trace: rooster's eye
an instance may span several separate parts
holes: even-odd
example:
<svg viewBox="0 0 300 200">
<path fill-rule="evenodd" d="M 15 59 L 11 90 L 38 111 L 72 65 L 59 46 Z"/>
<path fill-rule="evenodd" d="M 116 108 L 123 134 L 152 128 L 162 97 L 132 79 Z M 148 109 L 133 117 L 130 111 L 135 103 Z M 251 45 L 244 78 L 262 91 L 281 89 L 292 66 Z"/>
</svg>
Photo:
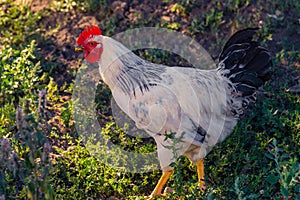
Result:
<svg viewBox="0 0 300 200">
<path fill-rule="evenodd" d="M 95 46 L 96 44 L 96 42 L 89 42 L 90 47 L 91 46 Z"/>
</svg>

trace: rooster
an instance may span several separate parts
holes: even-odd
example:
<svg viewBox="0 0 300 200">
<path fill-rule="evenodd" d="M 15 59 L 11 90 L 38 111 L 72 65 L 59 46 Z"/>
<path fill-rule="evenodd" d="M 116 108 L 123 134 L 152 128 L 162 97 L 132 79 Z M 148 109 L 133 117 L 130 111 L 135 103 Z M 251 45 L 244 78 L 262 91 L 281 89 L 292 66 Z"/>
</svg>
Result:
<svg viewBox="0 0 300 200">
<path fill-rule="evenodd" d="M 197 167 L 198 183 L 201 191 L 205 190 L 204 173 L 204 158 L 214 145 L 224 140 L 233 130 L 240 116 L 242 116 L 251 103 L 256 102 L 256 91 L 270 78 L 272 65 L 270 52 L 252 39 L 258 28 L 250 28 L 238 31 L 227 41 L 220 55 L 217 69 L 209 70 L 204 70 L 188 67 L 171 67 L 146 61 L 136 55 L 119 42 L 107 36 L 103 36 L 101 30 L 96 26 L 87 26 L 77 40 L 76 50 L 83 50 L 85 54 L 85 60 L 90 63 L 98 63 L 101 76 L 112 92 L 113 97 L 121 109 L 135 122 L 137 127 L 145 130 L 150 136 L 154 138 L 157 145 L 157 152 L 163 174 L 152 193 L 146 199 L 152 199 L 156 197 L 162 197 L 166 195 L 162 190 L 173 170 L 170 164 L 175 161 L 174 148 L 176 155 L 183 155 L 189 158 Z M 174 132 L 173 138 L 167 136 Z M 172 142 L 174 138 L 178 139 L 176 143 Z M 173 149 L 165 147 L 175 145 Z"/>
</svg>

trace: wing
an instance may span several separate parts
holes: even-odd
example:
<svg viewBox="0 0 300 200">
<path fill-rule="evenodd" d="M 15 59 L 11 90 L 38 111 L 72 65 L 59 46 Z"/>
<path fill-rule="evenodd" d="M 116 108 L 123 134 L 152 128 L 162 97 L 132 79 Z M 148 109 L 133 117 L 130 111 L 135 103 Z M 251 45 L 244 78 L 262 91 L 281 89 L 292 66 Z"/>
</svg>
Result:
<svg viewBox="0 0 300 200">
<path fill-rule="evenodd" d="M 185 132 L 186 136 L 185 141 L 200 146 L 204 141 L 205 135 L 208 134 L 206 142 L 212 146 L 223 138 L 225 130 L 223 129 L 227 121 L 232 119 L 228 119 L 231 115 L 230 110 L 227 106 L 228 97 L 227 82 L 213 70 L 202 70 L 191 68 L 168 67 L 166 71 L 161 74 L 161 81 L 156 83 L 150 87 L 148 91 L 143 92 L 136 90 L 135 96 L 128 99 L 123 107 L 126 107 L 126 112 L 135 122 L 138 128 L 144 129 L 154 137 L 157 135 L 165 135 L 166 133 L 175 132 L 179 134 Z M 231 132 L 228 128 L 226 128 L 227 132 Z"/>
<path fill-rule="evenodd" d="M 230 117 L 230 109 L 227 108 L 227 82 L 220 77 L 215 70 L 202 70 L 191 68 L 168 67 L 166 71 L 161 74 L 161 81 L 154 84 L 146 91 L 136 90 L 135 95 L 130 97 L 117 91 L 113 91 L 114 97 L 119 105 L 135 122 L 138 128 L 146 130 L 157 141 L 159 152 L 160 161 L 165 160 L 163 165 L 167 166 L 171 163 L 172 152 L 162 146 L 174 146 L 171 140 L 166 140 L 166 134 L 173 132 L 175 138 L 180 138 L 181 142 L 174 148 L 178 149 L 178 154 L 182 155 L 191 148 L 198 147 L 202 147 L 203 151 L 203 158 L 211 148 L 218 142 L 223 140 L 232 130 L 236 122 L 234 118 Z"/>
</svg>

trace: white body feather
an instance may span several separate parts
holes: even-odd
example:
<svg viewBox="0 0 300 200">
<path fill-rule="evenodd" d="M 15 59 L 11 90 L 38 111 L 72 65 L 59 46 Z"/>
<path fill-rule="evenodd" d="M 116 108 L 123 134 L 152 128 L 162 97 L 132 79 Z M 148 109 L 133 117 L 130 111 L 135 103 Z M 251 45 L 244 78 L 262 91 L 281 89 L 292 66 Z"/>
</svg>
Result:
<svg viewBox="0 0 300 200">
<path fill-rule="evenodd" d="M 165 139 L 167 133 L 176 132 L 175 137 L 179 138 L 183 134 L 182 142 L 176 143 L 177 155 L 185 155 L 195 162 L 204 157 L 216 143 L 223 141 L 232 131 L 237 122 L 237 118 L 231 114 L 232 99 L 231 94 L 233 89 L 228 79 L 221 76 L 217 70 L 202 70 L 193 68 L 171 67 L 150 63 L 143 60 L 134 54 L 120 43 L 108 37 L 100 36 L 96 39 L 103 44 L 103 52 L 98 64 L 101 76 L 107 85 L 108 84 L 112 92 L 113 97 L 119 106 L 130 118 L 134 120 L 138 128 L 143 129 L 154 138 L 157 144 L 158 154 L 162 169 L 166 171 L 170 169 L 169 164 L 174 161 L 173 150 L 164 147 L 174 145 L 171 139 Z M 202 133 L 198 131 L 199 127 L 202 129 Z M 236 104 L 241 104 L 241 102 L 233 102 Z M 151 70 L 147 75 L 147 70 Z"/>
</svg>

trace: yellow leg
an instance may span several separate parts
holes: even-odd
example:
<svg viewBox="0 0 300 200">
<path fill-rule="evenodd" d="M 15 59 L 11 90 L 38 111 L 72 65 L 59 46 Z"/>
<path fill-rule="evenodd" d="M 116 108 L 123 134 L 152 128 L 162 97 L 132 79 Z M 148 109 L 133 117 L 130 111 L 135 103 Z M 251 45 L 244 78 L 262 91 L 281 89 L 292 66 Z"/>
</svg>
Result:
<svg viewBox="0 0 300 200">
<path fill-rule="evenodd" d="M 204 160 L 203 158 L 201 159 L 195 163 L 195 164 L 197 168 L 198 180 L 199 187 L 202 192 L 204 191 L 206 187 L 205 188 L 204 173 Z"/>
<path fill-rule="evenodd" d="M 161 177 L 155 188 L 151 194 L 151 195 L 145 198 L 149 200 L 154 198 L 157 197 L 161 197 L 166 195 L 161 193 L 164 186 L 171 175 L 173 171 L 167 171 L 169 172 L 164 172 Z"/>
</svg>

